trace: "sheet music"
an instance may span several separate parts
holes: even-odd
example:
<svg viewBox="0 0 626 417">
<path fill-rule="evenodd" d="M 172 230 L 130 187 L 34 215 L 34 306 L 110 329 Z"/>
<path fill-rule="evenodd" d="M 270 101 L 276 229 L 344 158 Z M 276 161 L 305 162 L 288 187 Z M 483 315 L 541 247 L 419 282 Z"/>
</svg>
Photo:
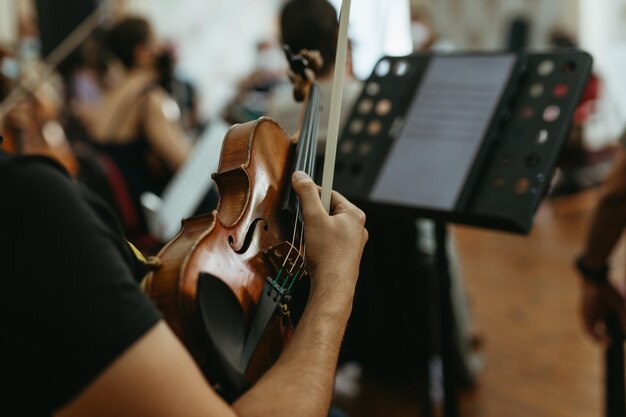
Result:
<svg viewBox="0 0 626 417">
<path fill-rule="evenodd" d="M 165 243 L 177 234 L 180 229 L 181 220 L 192 215 L 206 194 L 215 184 L 211 178 L 211 174 L 217 171 L 223 140 L 230 126 L 219 120 L 215 120 L 210 123 L 208 128 L 198 140 L 185 164 L 179 169 L 162 194 L 162 198 L 146 192 L 141 199 L 149 229 L 152 235 Z"/>
<path fill-rule="evenodd" d="M 412 103 L 406 115 L 406 123 L 391 150 L 369 197 L 374 201 L 419 207 L 452 210 L 457 200 L 513 70 L 517 57 L 513 55 L 481 56 L 443 56 L 433 57 Z"/>
</svg>

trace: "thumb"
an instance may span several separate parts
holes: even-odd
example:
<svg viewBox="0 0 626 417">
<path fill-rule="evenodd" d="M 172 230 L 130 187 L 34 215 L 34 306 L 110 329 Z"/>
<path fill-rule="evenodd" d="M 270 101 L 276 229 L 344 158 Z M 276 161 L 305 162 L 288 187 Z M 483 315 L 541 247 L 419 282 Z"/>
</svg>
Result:
<svg viewBox="0 0 626 417">
<path fill-rule="evenodd" d="M 292 183 L 294 191 L 297 193 L 301 201 L 303 214 L 306 218 L 312 215 L 318 215 L 322 213 L 326 214 L 319 195 L 318 187 L 310 177 L 305 173 L 301 171 L 295 171 L 292 177 Z"/>
</svg>

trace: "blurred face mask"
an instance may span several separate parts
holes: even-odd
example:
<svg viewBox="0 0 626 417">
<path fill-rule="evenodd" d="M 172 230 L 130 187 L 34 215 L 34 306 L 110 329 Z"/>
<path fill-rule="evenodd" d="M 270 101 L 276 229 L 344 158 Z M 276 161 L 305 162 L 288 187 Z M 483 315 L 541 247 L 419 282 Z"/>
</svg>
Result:
<svg viewBox="0 0 626 417">
<path fill-rule="evenodd" d="M 0 73 L 5 77 L 11 80 L 17 79 L 19 75 L 19 65 L 17 60 L 13 58 L 9 57 L 4 57 L 0 62 Z"/>
</svg>

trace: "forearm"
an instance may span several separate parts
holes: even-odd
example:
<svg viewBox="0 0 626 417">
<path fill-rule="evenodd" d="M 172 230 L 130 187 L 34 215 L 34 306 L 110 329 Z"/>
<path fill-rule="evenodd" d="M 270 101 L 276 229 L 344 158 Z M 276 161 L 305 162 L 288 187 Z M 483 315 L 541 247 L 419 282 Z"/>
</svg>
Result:
<svg viewBox="0 0 626 417">
<path fill-rule="evenodd" d="M 340 346 L 351 309 L 352 291 L 338 288 L 336 292 L 320 291 L 312 288 L 308 305 L 291 339 L 277 363 L 245 394 L 233 406 L 238 415 L 243 417 L 256 416 L 327 416 L 332 394 L 337 360 Z M 346 279 L 337 275 L 336 280 Z"/>
<path fill-rule="evenodd" d="M 167 164 L 168 168 L 174 172 L 181 168 L 191 152 L 192 147 L 190 141 L 185 137 L 184 132 L 176 126 L 162 126 L 158 131 L 154 131 L 149 138 L 156 154 Z"/>
<path fill-rule="evenodd" d="M 602 268 L 606 263 L 610 255 L 621 235 L 626 224 L 626 152 L 625 148 L 619 148 L 617 152 L 612 170 L 602 186 L 602 193 L 597 206 L 593 214 L 587 235 L 583 256 L 583 260 L 586 266 L 593 269 Z"/>
<path fill-rule="evenodd" d="M 626 199 L 608 198 L 604 197 L 600 202 L 593 215 L 589 232 L 587 236 L 586 244 L 584 252 L 584 260 L 586 265 L 591 268 L 598 268 L 604 266 L 621 235 L 626 224 Z"/>
<path fill-rule="evenodd" d="M 173 100 L 159 92 L 155 92 L 149 99 L 145 127 L 148 140 L 151 146 L 158 157 L 165 162 L 172 171 L 177 171 L 183 164 L 189 155 L 192 147 L 189 139 L 187 138 L 180 125 L 180 120 L 176 119 L 172 119 L 163 111 L 164 103 L 173 103 Z"/>
</svg>

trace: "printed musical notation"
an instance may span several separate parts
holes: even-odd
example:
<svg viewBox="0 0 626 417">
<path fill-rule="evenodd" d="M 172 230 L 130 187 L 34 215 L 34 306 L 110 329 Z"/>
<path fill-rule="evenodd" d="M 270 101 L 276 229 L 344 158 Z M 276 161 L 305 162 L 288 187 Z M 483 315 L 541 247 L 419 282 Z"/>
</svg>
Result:
<svg viewBox="0 0 626 417">
<path fill-rule="evenodd" d="M 421 207 L 449 210 L 453 209 L 467 177 L 511 75 L 517 58 L 512 55 L 484 56 L 447 56 L 433 58 L 408 111 L 402 132 L 394 144 L 370 196 L 376 201 Z"/>
</svg>

